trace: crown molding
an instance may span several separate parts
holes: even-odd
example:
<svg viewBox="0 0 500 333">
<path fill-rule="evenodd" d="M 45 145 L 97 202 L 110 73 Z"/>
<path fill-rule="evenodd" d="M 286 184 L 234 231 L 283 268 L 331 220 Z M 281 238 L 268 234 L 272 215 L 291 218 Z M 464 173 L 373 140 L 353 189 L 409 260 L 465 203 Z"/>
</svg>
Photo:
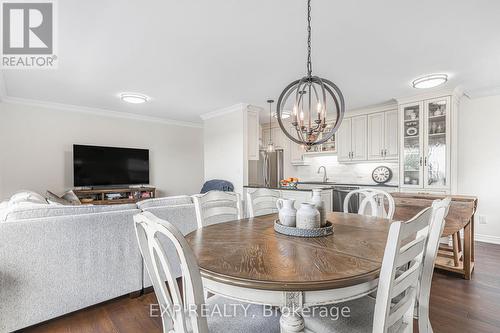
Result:
<svg viewBox="0 0 500 333">
<path fill-rule="evenodd" d="M 6 96 L 2 98 L 2 102 L 10 104 L 24 105 L 44 108 L 48 109 L 91 114 L 100 116 L 118 118 L 159 123 L 169 125 L 182 126 L 186 127 L 201 128 L 204 126 L 200 123 L 173 120 L 164 118 L 140 115 L 126 112 L 121 112 L 112 110 L 97 108 L 86 107 L 74 105 L 28 99 Z"/>
<path fill-rule="evenodd" d="M 239 103 L 228 107 L 216 110 L 200 115 L 201 119 L 205 121 L 206 120 L 217 117 L 234 112 L 239 111 L 241 111 L 249 107 L 249 104 L 245 103 Z"/>
<path fill-rule="evenodd" d="M 471 91 L 467 91 L 466 90 L 465 95 L 471 99 L 492 96 L 496 95 L 500 95 L 500 86 L 496 86 L 498 87 L 491 87 L 483 89 L 478 89 Z"/>
<path fill-rule="evenodd" d="M 403 104 L 413 102 L 419 100 L 423 100 L 436 98 L 444 96 L 452 96 L 459 99 L 465 94 L 462 86 L 457 86 L 453 88 L 439 89 L 431 89 L 428 91 L 413 95 L 395 98 L 394 98 L 399 104 Z"/>
<path fill-rule="evenodd" d="M 365 114 L 381 112 L 396 110 L 398 107 L 397 101 L 393 99 L 391 100 L 383 103 L 371 105 L 363 107 L 351 109 L 347 110 L 345 116 L 350 117 L 350 116 L 354 116 L 360 114 Z"/>
</svg>

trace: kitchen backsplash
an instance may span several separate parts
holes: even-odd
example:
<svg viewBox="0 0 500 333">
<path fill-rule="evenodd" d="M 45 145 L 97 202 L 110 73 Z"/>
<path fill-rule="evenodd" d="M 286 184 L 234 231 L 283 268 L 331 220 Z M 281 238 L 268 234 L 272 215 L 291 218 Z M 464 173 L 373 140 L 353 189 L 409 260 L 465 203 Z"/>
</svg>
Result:
<svg viewBox="0 0 500 333">
<path fill-rule="evenodd" d="M 392 170 L 393 174 L 392 179 L 387 183 L 393 185 L 398 185 L 399 173 L 399 166 L 398 162 L 367 162 L 351 164 L 339 163 L 336 155 L 324 156 L 310 156 L 312 155 L 303 157 L 312 164 L 305 166 L 293 166 L 289 171 L 294 174 L 288 176 L 300 178 L 300 181 L 322 181 L 323 175 L 323 169 L 318 175 L 317 171 L 320 166 L 326 166 L 328 181 L 333 182 L 359 184 L 375 184 L 372 178 L 372 171 L 379 166 L 387 166 Z"/>
</svg>

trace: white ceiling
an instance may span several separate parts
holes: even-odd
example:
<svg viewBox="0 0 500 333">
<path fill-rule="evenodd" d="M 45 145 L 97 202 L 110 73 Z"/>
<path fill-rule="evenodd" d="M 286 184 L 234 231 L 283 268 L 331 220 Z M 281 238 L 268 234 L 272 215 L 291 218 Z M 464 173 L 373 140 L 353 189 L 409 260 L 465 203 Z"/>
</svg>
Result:
<svg viewBox="0 0 500 333">
<path fill-rule="evenodd" d="M 201 114 L 241 102 L 261 105 L 267 110 L 265 100 L 269 97 L 277 98 L 281 91 L 289 82 L 302 76 L 305 70 L 305 0 L 197 0 L 171 1 L 66 0 L 58 2 L 59 34 L 59 70 L 3 70 L 7 96 L 120 111 L 178 120 L 199 122 Z M 500 1 L 494 0 L 353 1 L 313 0 L 313 50 L 314 72 L 337 83 L 344 92 L 348 108 L 352 109 L 385 102 L 394 97 L 406 96 L 416 92 L 408 83 L 417 76 L 434 72 L 445 72 L 451 76 L 448 86 L 462 85 L 466 91 L 477 91 L 500 86 Z M 126 105 L 115 96 L 122 91 L 140 92 L 151 96 L 152 102 L 141 105 Z"/>
</svg>

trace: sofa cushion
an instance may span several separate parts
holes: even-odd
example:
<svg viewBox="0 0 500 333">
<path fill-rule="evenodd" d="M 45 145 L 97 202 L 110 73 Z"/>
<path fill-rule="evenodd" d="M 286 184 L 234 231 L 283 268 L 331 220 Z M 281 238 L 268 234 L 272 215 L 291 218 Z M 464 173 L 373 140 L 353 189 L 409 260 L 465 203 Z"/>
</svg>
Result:
<svg viewBox="0 0 500 333">
<path fill-rule="evenodd" d="M 9 201 L 9 206 L 14 206 L 20 203 L 24 202 L 38 204 L 48 204 L 47 200 L 41 195 L 35 192 L 25 190 L 27 191 L 21 191 L 16 193 L 12 196 L 11 197 Z"/>
<path fill-rule="evenodd" d="M 180 196 L 174 196 L 159 198 L 150 199 L 138 202 L 137 204 L 138 208 L 143 210 L 154 207 L 177 206 L 177 205 L 192 204 L 193 202 L 191 197 L 186 195 L 182 195 Z"/>
<path fill-rule="evenodd" d="M 4 218 L 4 221 L 10 221 L 30 219 L 60 216 L 66 216 L 86 214 L 91 214 L 116 211 L 121 211 L 137 209 L 134 204 L 125 204 L 121 205 L 106 205 L 98 206 L 84 205 L 70 206 L 50 205 L 28 206 L 30 207 L 21 206 L 9 210 Z"/>
</svg>

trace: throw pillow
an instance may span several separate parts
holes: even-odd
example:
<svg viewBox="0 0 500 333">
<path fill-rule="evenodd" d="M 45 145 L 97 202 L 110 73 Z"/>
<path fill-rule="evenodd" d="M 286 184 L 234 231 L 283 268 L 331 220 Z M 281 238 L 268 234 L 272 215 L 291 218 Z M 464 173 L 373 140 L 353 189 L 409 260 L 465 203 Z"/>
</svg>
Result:
<svg viewBox="0 0 500 333">
<path fill-rule="evenodd" d="M 12 206 L 21 203 L 45 204 L 48 204 L 47 200 L 41 195 L 35 192 L 31 191 L 22 191 L 15 194 L 10 198 L 9 202 L 9 206 Z"/>
<path fill-rule="evenodd" d="M 72 190 L 68 191 L 61 197 L 61 198 L 68 201 L 73 205 L 81 205 L 81 203 L 79 199 L 76 195 Z"/>
<path fill-rule="evenodd" d="M 46 197 L 50 204 L 55 203 L 63 205 L 71 205 L 71 202 L 58 196 L 52 192 L 48 190 L 46 192 Z"/>
</svg>

